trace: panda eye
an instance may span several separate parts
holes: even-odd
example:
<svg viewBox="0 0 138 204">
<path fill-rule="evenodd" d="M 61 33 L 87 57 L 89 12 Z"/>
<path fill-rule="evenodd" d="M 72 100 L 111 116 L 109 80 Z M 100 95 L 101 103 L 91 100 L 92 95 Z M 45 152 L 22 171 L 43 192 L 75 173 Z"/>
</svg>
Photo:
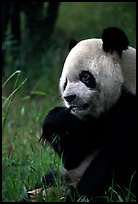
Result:
<svg viewBox="0 0 138 204">
<path fill-rule="evenodd" d="M 88 87 L 91 88 L 95 88 L 96 84 L 96 82 L 94 76 L 88 71 L 82 71 L 79 76 L 81 81 Z"/>
</svg>

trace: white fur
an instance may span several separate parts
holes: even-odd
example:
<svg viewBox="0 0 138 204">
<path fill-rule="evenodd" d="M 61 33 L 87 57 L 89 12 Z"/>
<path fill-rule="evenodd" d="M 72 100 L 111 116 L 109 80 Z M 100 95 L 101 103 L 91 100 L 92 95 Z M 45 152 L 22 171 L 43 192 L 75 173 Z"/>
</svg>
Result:
<svg viewBox="0 0 138 204">
<path fill-rule="evenodd" d="M 124 78 L 124 83 L 127 89 L 134 94 L 136 94 L 136 49 L 131 47 L 129 47 L 129 49 L 125 51 L 123 51 L 122 56 L 121 65 L 122 71 Z"/>
<path fill-rule="evenodd" d="M 75 106 L 71 110 L 73 114 L 77 115 L 78 118 L 85 119 L 89 114 L 95 117 L 99 117 L 100 114 L 110 109 L 112 105 L 116 103 L 121 93 L 122 84 L 126 85 L 125 86 L 130 92 L 135 93 L 136 89 L 135 86 L 136 82 L 135 71 L 135 67 L 136 59 L 135 55 L 136 49 L 129 47 L 128 51 L 123 51 L 121 59 L 116 52 L 111 53 L 107 53 L 103 51 L 102 46 L 102 39 L 87 39 L 89 40 L 84 40 L 80 42 L 71 50 L 66 59 L 64 65 L 60 80 L 60 88 L 61 94 L 65 103 L 66 107 Z M 82 70 L 86 70 L 93 74 L 96 80 L 96 88 L 92 89 L 88 88 L 85 84 L 80 81 L 79 75 Z M 71 103 L 66 102 L 63 97 L 73 94 L 78 95 L 75 101 Z M 67 87 L 63 91 L 64 84 L 67 78 Z M 88 107 L 85 109 L 82 108 L 84 104 L 88 104 Z"/>
</svg>

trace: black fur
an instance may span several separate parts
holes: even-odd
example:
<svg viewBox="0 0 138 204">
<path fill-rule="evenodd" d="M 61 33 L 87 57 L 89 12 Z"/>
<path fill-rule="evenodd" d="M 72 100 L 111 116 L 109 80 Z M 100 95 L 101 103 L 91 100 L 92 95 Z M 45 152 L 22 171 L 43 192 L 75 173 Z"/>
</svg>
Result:
<svg viewBox="0 0 138 204">
<path fill-rule="evenodd" d="M 71 39 L 69 43 L 69 51 L 79 42 L 75 41 L 77 40 Z"/>
<path fill-rule="evenodd" d="M 95 88 L 96 86 L 96 81 L 93 75 L 88 71 L 83 70 L 79 75 L 80 81 L 82 81 L 85 85 L 91 89 Z"/>
<path fill-rule="evenodd" d="M 122 91 L 123 92 L 117 104 L 108 112 L 104 114 L 98 119 L 90 118 L 86 121 L 81 121 L 75 116 L 70 113 L 69 109 L 60 107 L 55 108 L 49 112 L 44 121 L 43 128 L 42 140 L 47 140 L 51 144 L 54 149 L 61 157 L 63 152 L 63 164 L 65 168 L 69 170 L 75 168 L 90 154 L 96 149 L 100 147 L 103 147 L 101 152 L 99 154 L 87 169 L 81 179 L 77 186 L 77 191 L 81 197 L 81 195 L 85 195 L 89 197 L 89 198 L 104 195 L 106 189 L 111 183 L 113 176 L 113 171 L 115 180 L 119 185 L 125 185 L 128 187 L 130 181 L 130 177 L 136 169 L 136 118 L 135 114 L 136 108 L 135 96 L 129 93 Z M 57 140 L 53 140 L 53 134 L 57 136 Z"/>
<path fill-rule="evenodd" d="M 103 46 L 104 51 L 106 52 L 110 52 L 112 53 L 113 51 L 117 51 L 120 56 L 121 56 L 123 50 L 126 50 L 128 48 L 129 42 L 127 37 L 124 32 L 120 29 L 115 27 L 110 27 L 106 29 L 105 29 L 102 34 Z"/>
</svg>

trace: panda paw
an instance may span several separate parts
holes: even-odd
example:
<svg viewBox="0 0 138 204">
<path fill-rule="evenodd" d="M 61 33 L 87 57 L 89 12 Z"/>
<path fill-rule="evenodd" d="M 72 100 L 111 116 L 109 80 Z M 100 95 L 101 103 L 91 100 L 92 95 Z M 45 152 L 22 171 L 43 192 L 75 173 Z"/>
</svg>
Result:
<svg viewBox="0 0 138 204">
<path fill-rule="evenodd" d="M 59 134 L 59 135 L 63 135 L 69 128 L 70 121 L 72 121 L 72 115 L 68 109 L 64 107 L 56 107 L 50 111 L 49 112 L 45 118 L 43 123 L 42 130 L 42 135 L 40 139 L 40 141 L 45 142 L 46 140 L 51 141 L 52 139 L 52 135 Z"/>
</svg>

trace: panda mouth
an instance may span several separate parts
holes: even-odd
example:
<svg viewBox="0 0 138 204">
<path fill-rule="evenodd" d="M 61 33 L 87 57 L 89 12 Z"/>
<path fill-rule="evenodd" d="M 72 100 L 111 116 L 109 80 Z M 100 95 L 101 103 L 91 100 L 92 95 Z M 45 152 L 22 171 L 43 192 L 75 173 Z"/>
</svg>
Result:
<svg viewBox="0 0 138 204">
<path fill-rule="evenodd" d="M 70 110 L 74 112 L 79 111 L 83 111 L 87 109 L 88 109 L 89 105 L 87 104 L 85 104 L 81 106 L 75 105 L 71 105 L 69 108 Z"/>
</svg>

